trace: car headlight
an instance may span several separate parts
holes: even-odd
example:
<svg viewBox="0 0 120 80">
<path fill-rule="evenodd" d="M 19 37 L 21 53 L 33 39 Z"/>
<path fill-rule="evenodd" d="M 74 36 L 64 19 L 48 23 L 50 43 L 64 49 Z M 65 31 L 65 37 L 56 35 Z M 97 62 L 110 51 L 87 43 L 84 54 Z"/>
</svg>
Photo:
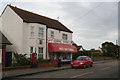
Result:
<svg viewBox="0 0 120 80">
<path fill-rule="evenodd" d="M 80 64 L 83 64 L 81 61 Z"/>
</svg>

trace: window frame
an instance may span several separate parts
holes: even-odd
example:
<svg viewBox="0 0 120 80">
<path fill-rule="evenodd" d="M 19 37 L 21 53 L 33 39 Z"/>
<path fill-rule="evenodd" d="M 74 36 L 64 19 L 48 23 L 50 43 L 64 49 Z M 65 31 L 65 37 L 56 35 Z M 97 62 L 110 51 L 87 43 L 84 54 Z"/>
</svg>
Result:
<svg viewBox="0 0 120 80">
<path fill-rule="evenodd" d="M 44 28 L 39 27 L 38 30 L 38 38 L 42 38 L 43 40 L 44 36 Z M 41 29 L 41 30 L 40 31 L 40 29 Z M 42 36 L 41 37 L 41 35 L 42 35 Z"/>
<path fill-rule="evenodd" d="M 55 32 L 53 31 L 51 31 L 51 33 L 50 37 L 53 39 L 55 36 Z"/>
<path fill-rule="evenodd" d="M 43 49 L 45 48 L 41 47 L 38 47 L 38 52 L 39 54 L 43 54 Z M 41 50 L 42 50 L 42 51 L 41 52 Z"/>
<path fill-rule="evenodd" d="M 34 36 L 35 33 L 34 32 L 34 26 L 31 26 L 30 29 L 30 38 L 34 38 L 35 34 Z"/>
<path fill-rule="evenodd" d="M 39 39 L 38 42 L 41 46 L 44 42 L 43 39 Z"/>
<path fill-rule="evenodd" d="M 68 35 L 64 33 L 63 32 L 62 37 L 63 40 L 67 40 L 68 39 Z"/>
<path fill-rule="evenodd" d="M 34 51 L 34 47 L 32 45 L 30 48 L 30 53 L 33 53 Z M 32 51 L 31 49 L 32 47 Z"/>
</svg>

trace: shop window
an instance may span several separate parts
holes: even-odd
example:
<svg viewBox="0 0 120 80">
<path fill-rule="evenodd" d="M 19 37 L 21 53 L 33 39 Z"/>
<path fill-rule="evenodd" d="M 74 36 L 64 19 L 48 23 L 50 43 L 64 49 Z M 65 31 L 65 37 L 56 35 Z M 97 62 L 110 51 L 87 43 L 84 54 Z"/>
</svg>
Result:
<svg viewBox="0 0 120 80">
<path fill-rule="evenodd" d="M 62 34 L 62 38 L 63 40 L 67 40 L 67 34 Z"/>
<path fill-rule="evenodd" d="M 63 55 L 63 59 L 67 59 L 67 55 Z"/>
</svg>

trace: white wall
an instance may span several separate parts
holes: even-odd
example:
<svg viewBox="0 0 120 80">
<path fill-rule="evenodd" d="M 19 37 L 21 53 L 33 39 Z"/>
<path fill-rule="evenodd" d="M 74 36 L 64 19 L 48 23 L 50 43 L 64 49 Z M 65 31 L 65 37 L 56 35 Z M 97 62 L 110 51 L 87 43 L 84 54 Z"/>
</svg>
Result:
<svg viewBox="0 0 120 80">
<path fill-rule="evenodd" d="M 23 53 L 22 46 L 23 40 L 22 36 L 23 38 L 22 34 L 23 36 L 23 20 L 11 9 L 8 5 L 6 9 L 4 12 L 1 17 L 2 21 L 2 33 L 7 37 L 9 41 L 13 44 L 14 52 Z"/>
<path fill-rule="evenodd" d="M 23 43 L 23 51 L 28 54 L 30 54 L 30 47 L 34 47 L 34 53 L 35 51 L 35 47 L 36 49 L 38 54 L 38 47 L 43 47 L 44 51 L 43 49 L 43 57 L 45 60 L 46 56 L 46 25 L 44 25 L 36 23 L 25 23 L 24 21 L 23 26 L 24 26 L 23 33 L 24 37 L 23 38 L 24 42 Z M 38 32 L 39 28 L 40 27 L 44 29 L 44 37 L 43 40 L 44 38 L 43 43 L 42 45 L 40 44 L 39 43 Z M 31 30 L 31 26 L 35 27 L 34 28 L 34 38 L 31 38 L 30 34 Z"/>
<path fill-rule="evenodd" d="M 72 33 L 67 32 L 63 31 L 61 31 L 54 29 L 48 28 L 48 36 L 47 34 L 48 39 L 49 39 L 51 35 L 51 31 L 54 31 L 55 36 L 53 37 L 56 39 L 60 39 L 61 40 L 62 39 L 62 35 L 63 33 L 67 34 L 68 38 L 67 40 L 70 41 L 72 41 Z"/>
<path fill-rule="evenodd" d="M 47 31 L 47 38 L 50 39 L 51 35 L 51 31 L 55 32 L 54 33 L 54 39 L 57 39 L 62 40 L 62 36 L 63 32 L 65 34 L 67 34 L 67 41 L 72 41 L 72 33 L 67 32 L 63 31 L 55 30 L 57 29 L 48 28 Z M 47 57 L 49 60 L 50 56 L 49 58 L 49 53 L 47 51 Z M 47 45 L 47 49 L 48 51 L 48 47 Z M 71 56 L 72 58 L 72 53 Z"/>
</svg>

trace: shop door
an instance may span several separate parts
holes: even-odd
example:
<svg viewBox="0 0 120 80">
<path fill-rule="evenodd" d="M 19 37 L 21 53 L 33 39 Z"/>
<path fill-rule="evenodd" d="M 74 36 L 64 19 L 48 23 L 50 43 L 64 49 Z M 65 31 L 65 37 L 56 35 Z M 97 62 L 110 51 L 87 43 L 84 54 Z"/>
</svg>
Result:
<svg viewBox="0 0 120 80">
<path fill-rule="evenodd" d="M 5 67 L 9 67 L 11 65 L 12 59 L 12 52 L 6 52 L 6 58 Z"/>
</svg>

